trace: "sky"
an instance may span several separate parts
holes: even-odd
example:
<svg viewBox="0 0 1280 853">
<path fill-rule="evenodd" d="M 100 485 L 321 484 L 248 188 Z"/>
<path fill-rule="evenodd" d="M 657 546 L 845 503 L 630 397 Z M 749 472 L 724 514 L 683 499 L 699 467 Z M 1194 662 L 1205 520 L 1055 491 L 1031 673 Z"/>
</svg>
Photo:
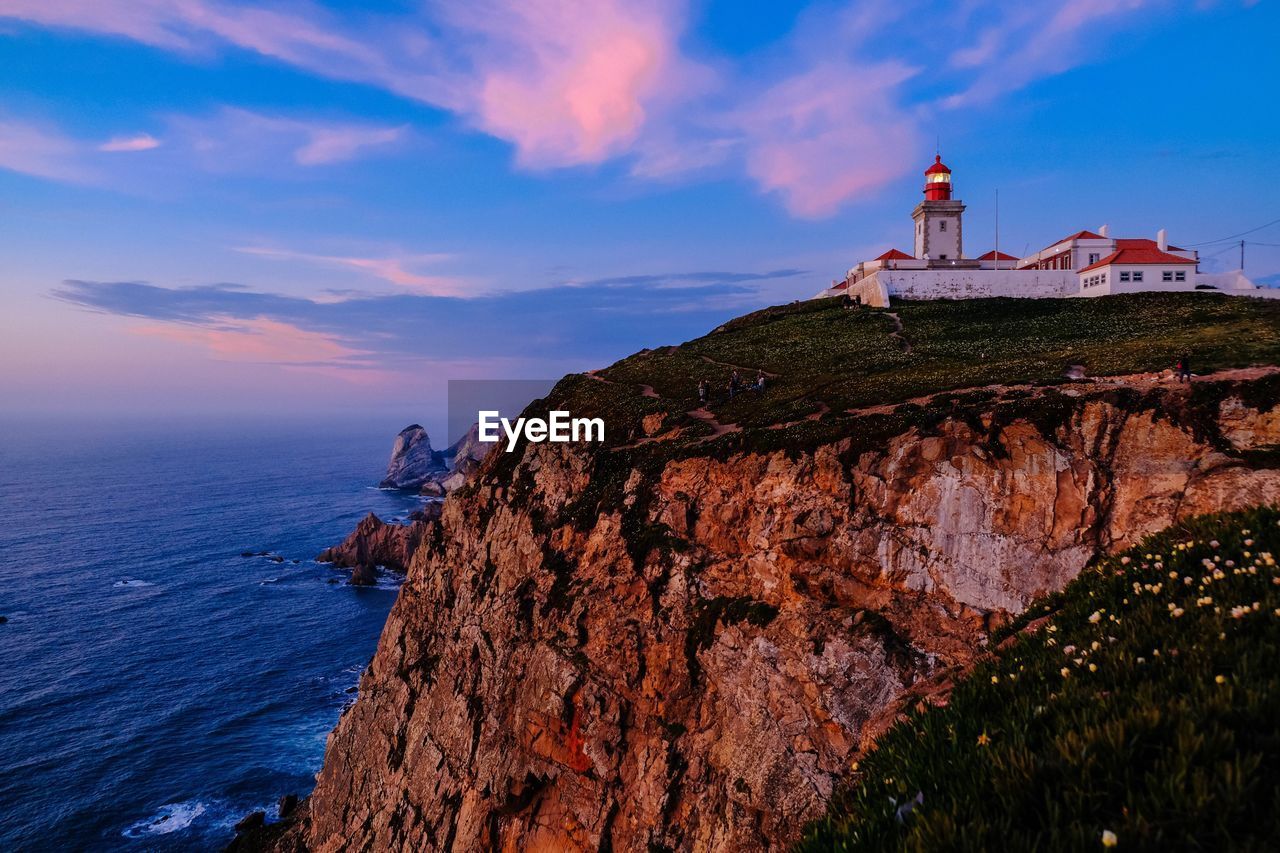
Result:
<svg viewBox="0 0 1280 853">
<path fill-rule="evenodd" d="M 605 365 L 640 348 L 682 342 L 750 309 L 811 296 L 858 261 L 911 243 L 910 211 L 921 197 L 922 171 L 941 151 L 966 210 L 966 255 L 993 248 L 998 191 L 1001 250 L 1020 255 L 1104 222 L 1116 236 L 1152 236 L 1163 227 L 1174 244 L 1200 246 L 1206 272 L 1239 266 L 1239 245 L 1224 239 L 1245 231 L 1247 274 L 1280 283 L 1280 208 L 1274 188 L 1280 112 L 1270 107 L 1280 67 L 1276 2 L 1141 0 L 754 2 L 750 0 L 285 0 L 0 0 L 0 400 L 7 411 L 86 417 L 115 415 L 374 416 L 396 423 L 436 418 L 449 379 L 543 379 Z"/>
</svg>

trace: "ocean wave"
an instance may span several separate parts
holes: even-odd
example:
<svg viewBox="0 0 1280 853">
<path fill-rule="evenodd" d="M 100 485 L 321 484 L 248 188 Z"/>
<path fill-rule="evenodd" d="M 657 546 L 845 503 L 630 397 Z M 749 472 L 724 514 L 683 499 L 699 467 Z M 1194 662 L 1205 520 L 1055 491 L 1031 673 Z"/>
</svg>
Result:
<svg viewBox="0 0 1280 853">
<path fill-rule="evenodd" d="M 197 801 L 172 803 L 162 806 L 151 816 L 131 825 L 121 833 L 126 838 L 136 839 L 169 834 L 187 829 L 198 818 L 207 811 L 207 804 Z"/>
<path fill-rule="evenodd" d="M 117 581 L 111 585 L 115 588 L 125 588 L 148 587 L 155 585 L 151 582 L 138 579 L 127 578 Z"/>
</svg>

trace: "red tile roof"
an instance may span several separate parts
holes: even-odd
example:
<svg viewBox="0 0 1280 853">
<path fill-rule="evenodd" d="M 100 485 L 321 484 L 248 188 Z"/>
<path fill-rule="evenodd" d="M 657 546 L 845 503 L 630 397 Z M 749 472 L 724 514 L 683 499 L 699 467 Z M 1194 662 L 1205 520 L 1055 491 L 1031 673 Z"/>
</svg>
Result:
<svg viewBox="0 0 1280 853">
<path fill-rule="evenodd" d="M 1079 270 L 1081 273 L 1113 264 L 1152 265 L 1185 264 L 1195 265 L 1197 261 L 1161 251 L 1154 247 L 1154 240 L 1152 247 L 1122 248 L 1098 261 Z"/>
<path fill-rule="evenodd" d="M 1065 238 L 1058 242 L 1062 242 L 1067 240 L 1090 239 L 1105 239 L 1103 236 L 1094 232 L 1086 230 L 1082 230 Z"/>
<path fill-rule="evenodd" d="M 895 249 L 891 249 L 875 259 L 876 261 L 893 260 L 915 260 L 914 257 L 899 250 Z"/>
<path fill-rule="evenodd" d="M 1157 241 L 1146 238 L 1119 238 L 1115 240 L 1117 249 L 1158 249 Z M 1167 246 L 1168 250 L 1173 251 L 1187 251 L 1175 246 Z"/>
<path fill-rule="evenodd" d="M 1005 253 L 992 250 L 978 257 L 978 261 L 989 261 L 998 259 L 1003 261 L 1006 260 L 1019 260 L 1016 257 Z"/>
</svg>

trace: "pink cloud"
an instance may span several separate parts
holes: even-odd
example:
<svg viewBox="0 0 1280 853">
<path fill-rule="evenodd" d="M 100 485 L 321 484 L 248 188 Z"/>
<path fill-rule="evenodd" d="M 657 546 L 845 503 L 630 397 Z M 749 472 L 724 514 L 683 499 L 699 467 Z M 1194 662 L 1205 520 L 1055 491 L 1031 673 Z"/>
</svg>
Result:
<svg viewBox="0 0 1280 853">
<path fill-rule="evenodd" d="M 98 146 L 98 151 L 109 152 L 134 152 L 150 150 L 160 147 L 162 143 L 150 134 L 143 133 L 129 137 L 119 137 L 113 138 Z"/>
<path fill-rule="evenodd" d="M 1119 27 L 1140 24 L 1153 6 L 1174 7 L 1174 0 L 1029 0 L 1020 4 L 968 0 L 915 15 L 918 4 L 873 0 L 817 4 L 769 50 L 736 61 L 695 62 L 680 50 L 690 0 L 472 0 L 467 3 L 427 0 L 404 14 L 335 11 L 309 0 L 263 9 L 228 0 L 0 0 L 0 17 L 129 38 L 166 50 L 204 54 L 229 47 L 256 52 L 323 77 L 371 85 L 460 115 L 482 131 L 512 143 L 518 166 L 539 169 L 591 164 L 628 155 L 636 177 L 671 179 L 729 163 L 742 168 L 765 192 L 776 193 L 795 216 L 822 217 L 918 164 L 922 117 L 942 109 L 986 106 L 1012 91 L 1087 61 Z M 399 140 L 403 128 L 311 125 L 229 110 L 222 138 L 210 127 L 193 141 L 213 169 L 244 162 L 256 148 L 255 130 L 287 140 L 292 161 L 304 167 L 342 162 Z M 6 158 L 31 174 L 66 172 L 66 160 L 24 147 Z M 912 71 L 879 56 L 912 56 L 929 80 L 914 96 L 904 84 Z M 414 272 L 384 268 L 381 277 L 413 282 Z"/>
<path fill-rule="evenodd" d="M 216 0 L 0 0 L 0 15 L 42 25 L 78 29 L 133 39 L 160 48 L 184 52 L 208 51 L 224 44 L 259 53 L 325 77 L 374 84 L 406 97 L 466 115 L 482 130 L 513 142 L 520 164 L 541 167 L 594 163 L 627 150 L 655 109 L 691 89 L 705 75 L 677 51 L 685 0 L 653 0 L 643 3 L 609 0 L 581 3 L 568 0 L 481 0 L 468 4 L 437 4 L 443 36 L 431 36 L 432 27 L 419 15 L 397 18 L 363 16 L 341 18 L 315 4 L 296 3 L 286 11 L 256 9 Z M 310 149 L 323 158 L 328 148 L 320 141 Z"/>
<path fill-rule="evenodd" d="M 796 75 L 767 90 L 751 107 L 734 117 L 743 134 L 748 174 L 766 191 L 780 194 L 788 211 L 799 217 L 814 218 L 833 214 L 843 202 L 873 190 L 899 176 L 907 166 L 914 164 L 920 136 L 914 120 L 897 105 L 896 88 L 913 75 L 913 70 L 894 63 L 865 67 L 830 61 Z"/>
<path fill-rule="evenodd" d="M 642 3 L 602 0 L 587 4 L 558 0 L 487 0 L 448 11 L 448 22 L 470 36 L 474 80 L 469 85 L 474 100 L 467 110 L 482 129 L 516 144 L 518 162 L 523 166 L 550 167 L 599 162 L 627 150 L 656 110 L 663 109 L 704 77 L 702 70 L 680 55 L 677 44 L 683 25 L 683 4 L 663 1 Z"/>
<path fill-rule="evenodd" d="M 356 158 L 364 149 L 385 145 L 398 141 L 404 136 L 406 127 L 367 127 L 353 126 L 325 127 L 308 126 L 305 130 L 309 140 L 295 151 L 294 158 L 299 165 L 310 166 L 342 162 Z"/>
<path fill-rule="evenodd" d="M 33 123 L 5 119 L 0 116 L 0 168 L 41 178 L 78 183 L 95 183 L 102 177 L 86 164 L 84 157 L 86 146 L 52 128 Z"/>
<path fill-rule="evenodd" d="M 257 247 L 239 247 L 238 252 L 281 260 L 291 260 L 357 270 L 394 284 L 425 295 L 462 297 L 479 295 L 472 284 L 460 278 L 419 273 L 407 268 L 413 265 L 421 265 L 435 263 L 452 258 L 447 254 L 423 254 L 400 257 L 371 257 L 327 255 Z"/>
<path fill-rule="evenodd" d="M 267 115 L 232 107 L 225 107 L 209 116 L 176 116 L 169 119 L 170 128 L 179 146 L 192 153 L 208 170 L 216 172 L 252 171 L 264 168 L 278 169 L 279 162 L 287 160 L 304 167 L 326 166 L 353 160 L 371 151 L 385 149 L 407 137 L 407 128 L 403 126 L 392 127 L 359 123 L 326 121 Z"/>
<path fill-rule="evenodd" d="M 289 324 L 260 317 L 247 320 L 227 319 L 224 324 L 215 326 L 160 324 L 134 326 L 129 330 L 135 334 L 205 347 L 217 360 L 294 365 L 324 363 L 366 354 L 346 346 L 332 336 L 304 330 Z"/>
<path fill-rule="evenodd" d="M 90 31 L 130 39 L 159 48 L 191 53 L 206 52 L 224 44 L 258 53 L 328 77 L 391 85 L 402 82 L 393 63 L 387 63 L 380 40 L 345 36 L 341 20 L 314 3 L 295 2 L 289 11 L 256 8 L 222 0 L 0 0 L 0 15 L 46 26 Z M 426 82 L 426 75 L 417 74 L 418 83 Z"/>
</svg>

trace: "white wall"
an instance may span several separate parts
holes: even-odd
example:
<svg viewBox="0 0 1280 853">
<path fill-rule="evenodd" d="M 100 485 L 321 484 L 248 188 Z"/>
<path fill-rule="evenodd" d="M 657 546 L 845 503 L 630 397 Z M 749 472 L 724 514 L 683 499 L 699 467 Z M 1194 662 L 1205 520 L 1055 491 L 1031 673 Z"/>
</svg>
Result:
<svg viewBox="0 0 1280 853">
<path fill-rule="evenodd" d="M 884 286 L 879 279 L 882 273 L 877 272 L 849 286 L 848 292 L 850 300 L 860 297 L 862 304 L 872 307 L 889 307 L 889 296 Z"/>
<path fill-rule="evenodd" d="M 1112 265 L 1091 272 L 1092 274 L 1107 273 L 1107 285 L 1081 289 L 1081 294 L 1087 296 L 1127 293 L 1150 292 L 1180 292 L 1193 291 L 1197 282 L 1194 266 L 1172 264 L 1168 266 L 1148 265 L 1137 266 L 1121 265 Z M 1135 272 L 1141 272 L 1144 279 L 1140 282 L 1131 280 Z M 1166 282 L 1162 279 L 1165 272 L 1169 272 L 1175 280 Z M 1178 271 L 1184 273 L 1185 280 L 1180 282 L 1176 280 Z M 1121 281 L 1123 273 L 1130 273 L 1130 281 Z"/>
<path fill-rule="evenodd" d="M 1239 270 L 1220 273 L 1196 273 L 1196 284 L 1212 286 L 1223 292 L 1234 293 L 1240 291 L 1245 291 L 1244 295 L 1257 296 L 1264 298 L 1280 298 L 1280 289 L 1260 288 Z"/>
<path fill-rule="evenodd" d="M 1068 270 L 980 270 L 923 270 L 919 271 L 881 270 L 863 281 L 873 280 L 890 296 L 908 299 L 957 299 L 995 297 L 1037 298 L 1057 298 L 1077 295 L 1079 286 L 1075 272 Z"/>
</svg>

